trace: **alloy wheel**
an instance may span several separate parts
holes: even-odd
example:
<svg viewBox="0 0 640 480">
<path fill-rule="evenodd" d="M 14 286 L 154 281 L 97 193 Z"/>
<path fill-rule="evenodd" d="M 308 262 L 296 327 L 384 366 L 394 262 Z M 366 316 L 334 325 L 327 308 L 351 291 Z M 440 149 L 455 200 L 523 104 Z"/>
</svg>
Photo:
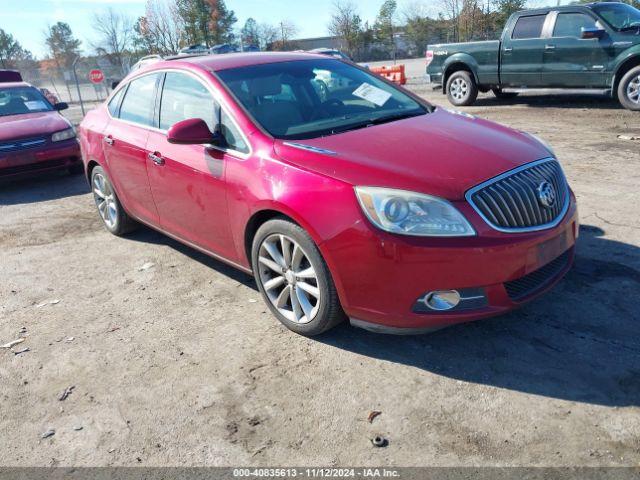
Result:
<svg viewBox="0 0 640 480">
<path fill-rule="evenodd" d="M 627 86 L 626 92 L 628 99 L 632 102 L 636 104 L 640 104 L 640 75 L 638 75 L 629 82 Z"/>
<path fill-rule="evenodd" d="M 101 217 L 108 228 L 113 229 L 118 220 L 118 214 L 116 201 L 114 193 L 108 180 L 101 173 L 96 173 L 93 177 L 93 189 L 94 199 Z"/>
<path fill-rule="evenodd" d="M 452 81 L 450 86 L 450 90 L 451 94 L 455 99 L 459 101 L 464 99 L 468 93 L 469 87 L 466 81 L 462 78 L 457 78 Z"/>
<path fill-rule="evenodd" d="M 258 255 L 259 269 L 259 279 L 268 298 L 278 312 L 290 321 L 301 324 L 310 323 L 316 316 L 320 308 L 321 296 L 316 270 L 310 261 L 309 257 L 300 244 L 290 237 L 282 234 L 272 234 L 264 239 L 260 246 Z"/>
</svg>

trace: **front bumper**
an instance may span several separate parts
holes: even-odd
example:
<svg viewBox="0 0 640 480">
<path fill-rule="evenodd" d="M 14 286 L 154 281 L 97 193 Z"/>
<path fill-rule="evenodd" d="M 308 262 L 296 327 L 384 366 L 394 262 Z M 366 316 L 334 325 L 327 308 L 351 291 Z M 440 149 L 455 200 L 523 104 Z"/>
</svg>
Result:
<svg viewBox="0 0 640 480">
<path fill-rule="evenodd" d="M 13 177 L 11 176 L 22 175 L 33 172 L 39 172 L 69 167 L 81 161 L 80 148 L 77 139 L 71 139 L 55 143 L 51 142 L 39 147 L 7 153 L 0 153 L 0 178 Z"/>
<path fill-rule="evenodd" d="M 415 333 L 434 330 L 458 323 L 499 315 L 514 309 L 540 295 L 555 285 L 569 269 L 573 261 L 574 249 L 579 227 L 575 199 L 571 194 L 570 206 L 562 222 L 554 228 L 538 232 L 507 234 L 491 230 L 470 208 L 463 212 L 474 225 L 479 236 L 452 239 L 403 237 L 378 231 L 365 222 L 361 222 L 322 245 L 323 255 L 331 259 L 330 266 L 345 311 L 354 325 L 372 330 L 393 333 Z M 441 312 L 415 307 L 429 291 L 450 289 L 471 292 L 482 292 L 486 299 L 477 303 L 468 303 L 470 307 Z"/>
</svg>

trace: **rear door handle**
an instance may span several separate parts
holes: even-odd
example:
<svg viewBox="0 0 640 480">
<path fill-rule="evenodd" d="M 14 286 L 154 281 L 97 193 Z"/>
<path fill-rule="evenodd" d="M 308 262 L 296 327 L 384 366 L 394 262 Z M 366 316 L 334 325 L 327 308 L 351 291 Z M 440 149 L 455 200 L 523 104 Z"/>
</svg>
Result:
<svg viewBox="0 0 640 480">
<path fill-rule="evenodd" d="M 555 45 L 545 45 L 545 50 L 554 50 L 556 48 Z"/>
<path fill-rule="evenodd" d="M 111 135 L 109 135 L 104 137 L 104 142 L 111 146 L 114 144 L 114 140 Z"/>
<path fill-rule="evenodd" d="M 514 49 L 511 47 L 506 47 L 502 50 L 505 52 L 510 52 Z"/>
<path fill-rule="evenodd" d="M 165 162 L 161 155 L 157 152 L 149 152 L 148 154 L 148 158 L 153 161 L 156 165 L 164 165 Z"/>
</svg>

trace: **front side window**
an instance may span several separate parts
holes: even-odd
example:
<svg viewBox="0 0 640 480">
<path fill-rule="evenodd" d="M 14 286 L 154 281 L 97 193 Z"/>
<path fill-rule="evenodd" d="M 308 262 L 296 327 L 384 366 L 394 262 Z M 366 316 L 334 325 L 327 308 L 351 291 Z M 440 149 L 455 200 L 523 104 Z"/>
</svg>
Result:
<svg viewBox="0 0 640 480">
<path fill-rule="evenodd" d="M 48 111 L 52 111 L 53 107 L 46 99 L 39 90 L 33 87 L 14 87 L 10 88 L 0 88 L 0 116 L 16 115 Z"/>
<path fill-rule="evenodd" d="M 147 126 L 152 126 L 153 107 L 155 87 L 158 75 L 156 74 L 150 74 L 133 80 L 130 82 L 120 108 L 120 119 Z"/>
<path fill-rule="evenodd" d="M 276 138 L 289 139 L 314 138 L 322 135 L 335 134 L 372 125 L 427 113 L 427 109 L 416 100 L 372 74 L 338 60 L 328 58 L 279 62 L 217 71 L 219 77 L 262 128 Z"/>
<path fill-rule="evenodd" d="M 212 133 L 216 126 L 216 104 L 211 94 L 205 86 L 198 80 L 189 75 L 178 72 L 167 72 L 164 83 L 160 109 L 160 129 L 167 130 L 174 124 L 187 119 L 199 118 L 205 121 Z"/>
<path fill-rule="evenodd" d="M 580 38 L 582 34 L 582 29 L 591 29 L 596 28 L 596 21 L 591 17 L 585 14 L 579 13 L 559 13 L 556 22 L 553 33 L 553 37 L 573 37 Z"/>
<path fill-rule="evenodd" d="M 518 19 L 512 33 L 512 39 L 527 39 L 540 38 L 542 33 L 543 26 L 546 18 L 546 14 L 542 15 L 523 16 Z"/>
<path fill-rule="evenodd" d="M 118 110 L 120 102 L 126 88 L 121 88 L 112 98 L 109 102 L 108 107 L 108 109 L 110 113 L 113 117 L 117 117 L 118 115 Z"/>
<path fill-rule="evenodd" d="M 632 31 L 640 28 L 640 10 L 637 9 L 627 4 L 621 3 L 596 3 L 591 8 L 607 23 L 617 31 Z"/>
</svg>

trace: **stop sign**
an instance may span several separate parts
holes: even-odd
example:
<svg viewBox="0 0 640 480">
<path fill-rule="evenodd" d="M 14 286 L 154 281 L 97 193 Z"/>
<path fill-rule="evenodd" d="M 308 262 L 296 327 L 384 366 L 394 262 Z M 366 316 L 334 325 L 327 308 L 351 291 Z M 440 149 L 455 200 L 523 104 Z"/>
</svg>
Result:
<svg viewBox="0 0 640 480">
<path fill-rule="evenodd" d="M 104 75 L 102 71 L 98 69 L 94 69 L 89 72 L 89 78 L 92 83 L 97 84 L 102 83 L 104 79 Z"/>
</svg>

